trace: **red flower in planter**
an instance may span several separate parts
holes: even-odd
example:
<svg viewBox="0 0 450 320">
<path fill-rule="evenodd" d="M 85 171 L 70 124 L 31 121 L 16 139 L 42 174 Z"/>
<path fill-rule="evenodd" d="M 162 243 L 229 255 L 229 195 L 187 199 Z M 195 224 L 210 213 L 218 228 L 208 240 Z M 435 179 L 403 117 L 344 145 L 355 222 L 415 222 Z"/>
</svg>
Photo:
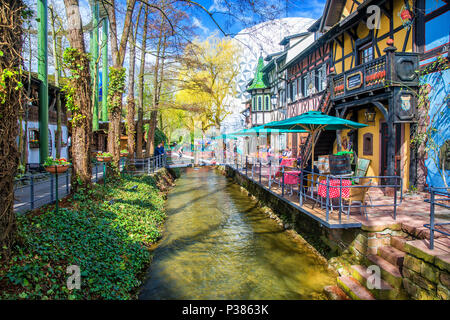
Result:
<svg viewBox="0 0 450 320">
<path fill-rule="evenodd" d="M 412 20 L 412 17 L 410 11 L 408 9 L 404 9 L 401 13 L 400 16 L 401 14 L 401 19 L 404 20 Z"/>
</svg>

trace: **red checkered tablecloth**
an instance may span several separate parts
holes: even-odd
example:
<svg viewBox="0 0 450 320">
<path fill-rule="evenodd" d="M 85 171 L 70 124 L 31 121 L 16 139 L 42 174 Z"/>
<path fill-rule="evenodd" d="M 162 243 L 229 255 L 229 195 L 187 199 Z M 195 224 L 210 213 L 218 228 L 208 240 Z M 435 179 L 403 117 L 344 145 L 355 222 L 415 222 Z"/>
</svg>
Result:
<svg viewBox="0 0 450 320">
<path fill-rule="evenodd" d="M 332 198 L 339 198 L 340 192 L 340 188 L 339 188 L 341 180 L 339 179 L 333 179 L 328 181 L 330 186 L 329 191 L 329 197 Z M 342 180 L 342 197 L 344 198 L 349 198 L 350 188 L 347 187 L 351 185 L 351 180 L 344 179 L 346 180 Z M 326 198 L 327 194 L 327 189 L 326 180 L 321 180 L 318 185 L 318 194 L 322 197 Z"/>
<path fill-rule="evenodd" d="M 280 166 L 283 166 L 292 167 L 294 163 L 297 160 L 294 158 L 286 158 L 282 159 L 282 160 L 280 164 Z"/>
<path fill-rule="evenodd" d="M 300 179 L 299 176 L 301 172 L 302 171 L 290 171 L 284 173 L 284 183 L 287 184 L 295 184 L 300 183 Z"/>
</svg>

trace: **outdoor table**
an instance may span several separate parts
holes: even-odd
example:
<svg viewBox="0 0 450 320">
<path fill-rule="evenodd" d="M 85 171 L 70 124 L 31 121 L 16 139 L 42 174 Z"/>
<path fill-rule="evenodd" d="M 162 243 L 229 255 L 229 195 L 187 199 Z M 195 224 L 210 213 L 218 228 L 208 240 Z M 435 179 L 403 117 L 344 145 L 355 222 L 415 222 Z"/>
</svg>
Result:
<svg viewBox="0 0 450 320">
<path fill-rule="evenodd" d="M 329 198 L 339 198 L 340 194 L 340 190 L 341 182 L 342 180 L 342 198 L 348 198 L 350 194 L 350 188 L 347 188 L 352 184 L 351 180 L 343 179 L 333 179 L 329 180 Z M 327 187 L 326 180 L 321 180 L 318 185 L 318 193 L 320 197 L 326 198 L 327 196 Z"/>
<path fill-rule="evenodd" d="M 289 171 L 284 173 L 284 184 L 292 185 L 300 183 L 300 177 L 301 171 L 299 170 L 295 170 L 297 171 Z"/>
</svg>

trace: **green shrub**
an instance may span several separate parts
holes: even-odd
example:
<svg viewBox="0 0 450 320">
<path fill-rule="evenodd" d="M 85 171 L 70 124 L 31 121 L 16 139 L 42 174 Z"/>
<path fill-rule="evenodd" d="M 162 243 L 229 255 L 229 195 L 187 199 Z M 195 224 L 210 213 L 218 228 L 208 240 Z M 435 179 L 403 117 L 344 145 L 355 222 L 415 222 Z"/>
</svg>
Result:
<svg viewBox="0 0 450 320">
<path fill-rule="evenodd" d="M 161 237 L 161 227 L 165 218 L 164 203 L 152 177 L 136 177 L 126 176 L 121 180 L 107 186 L 95 185 L 94 189 L 87 191 L 81 191 L 72 198 L 71 208 L 62 208 L 57 215 L 49 208 L 47 212 L 37 216 L 25 215 L 18 218 L 18 226 L 20 243 L 15 247 L 15 254 L 7 266 L 0 267 L 0 298 L 7 299 L 25 298 L 30 299 L 129 299 L 134 298 L 136 289 L 141 285 L 140 276 L 147 268 L 151 257 L 147 247 Z M 79 265 L 81 273 L 81 289 L 68 290 L 65 283 L 70 275 L 66 273 L 66 268 L 71 265 Z M 109 199 L 115 199 L 113 203 L 109 203 Z M 137 184 L 137 189 L 131 188 Z"/>
</svg>

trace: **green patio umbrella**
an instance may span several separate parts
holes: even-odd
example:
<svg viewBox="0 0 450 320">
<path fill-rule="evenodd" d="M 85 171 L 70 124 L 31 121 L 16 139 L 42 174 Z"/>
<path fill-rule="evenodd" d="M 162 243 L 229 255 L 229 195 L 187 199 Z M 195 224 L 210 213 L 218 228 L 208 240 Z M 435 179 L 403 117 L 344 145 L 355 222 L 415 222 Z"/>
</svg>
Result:
<svg viewBox="0 0 450 320">
<path fill-rule="evenodd" d="M 276 133 L 303 133 L 308 131 L 301 129 L 288 129 L 268 128 L 264 128 L 267 126 L 273 124 L 274 124 L 278 121 L 274 121 L 263 125 L 247 129 L 244 129 L 238 132 L 234 133 L 234 135 L 241 135 L 250 136 L 255 135 L 259 138 L 259 134 Z M 257 145 L 258 155 L 259 153 L 259 145 Z"/>
<path fill-rule="evenodd" d="M 295 130 L 288 129 L 268 128 L 266 128 L 266 126 L 277 123 L 275 121 L 267 124 L 247 129 L 242 130 L 233 134 L 234 135 L 246 135 L 248 136 L 263 133 L 303 133 L 308 131 L 301 129 L 293 129 Z"/>
<path fill-rule="evenodd" d="M 356 129 L 365 127 L 368 125 L 336 117 L 327 115 L 325 113 L 318 111 L 309 111 L 298 116 L 265 125 L 265 128 L 272 129 L 303 129 L 309 132 L 312 137 L 312 164 L 313 166 L 314 158 L 315 138 L 316 134 L 322 130 L 331 130 Z"/>
<path fill-rule="evenodd" d="M 232 134 L 221 134 L 221 135 L 210 138 L 216 140 L 221 139 L 232 139 L 236 140 L 238 138 Z"/>
</svg>

